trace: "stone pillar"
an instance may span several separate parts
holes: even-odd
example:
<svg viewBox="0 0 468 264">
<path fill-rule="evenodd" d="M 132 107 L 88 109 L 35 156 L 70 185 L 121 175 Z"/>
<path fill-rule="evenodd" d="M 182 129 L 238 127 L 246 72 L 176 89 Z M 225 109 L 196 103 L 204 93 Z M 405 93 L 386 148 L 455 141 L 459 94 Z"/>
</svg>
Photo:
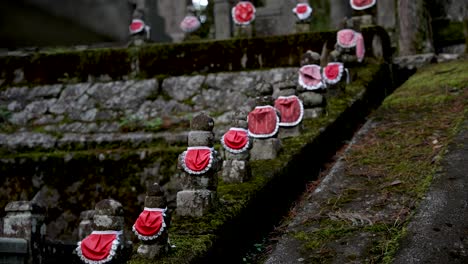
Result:
<svg viewBox="0 0 468 264">
<path fill-rule="evenodd" d="M 229 3 L 229 0 L 214 0 L 214 12 L 215 34 L 215 38 L 218 39 L 228 39 L 232 36 L 231 31 L 232 26 L 231 23 L 231 7 Z"/>
<path fill-rule="evenodd" d="M 279 124 L 280 120 L 280 114 L 276 108 L 274 108 L 274 100 L 272 96 L 273 92 L 273 85 L 264 82 L 257 85 L 256 90 L 257 95 L 256 100 L 256 106 L 248 115 L 248 128 L 249 134 L 253 139 L 253 145 L 251 151 L 251 160 L 262 160 L 275 159 L 282 148 L 281 141 L 278 137 Z"/>
<path fill-rule="evenodd" d="M 178 167 L 182 172 L 181 179 L 182 191 L 178 191 L 176 200 L 177 206 L 176 211 L 178 215 L 184 216 L 201 217 L 217 205 L 217 191 L 218 179 L 217 174 L 222 165 L 222 159 L 217 151 L 213 148 L 214 144 L 214 135 L 213 130 L 214 124 L 214 120 L 204 113 L 200 113 L 191 120 L 191 130 L 188 135 L 188 146 L 187 150 L 180 154 L 178 160 Z"/>
<path fill-rule="evenodd" d="M 221 137 L 221 142 L 225 150 L 225 154 L 226 160 L 223 161 L 223 167 L 221 176 L 224 182 L 229 183 L 241 183 L 246 181 L 251 177 L 250 156 L 250 150 L 252 147 L 252 140 L 248 134 L 248 130 L 247 113 L 239 110 L 232 115 L 231 128 Z"/>
<path fill-rule="evenodd" d="M 396 1 L 394 0 L 378 0 L 377 3 L 377 24 L 385 28 L 386 29 L 392 29 L 394 30 L 396 26 Z"/>
<path fill-rule="evenodd" d="M 15 201 L 7 204 L 5 208 L 6 216 L 4 217 L 3 236 L 10 238 L 21 238 L 26 240 L 28 245 L 28 259 L 27 263 L 42 263 L 41 253 L 42 251 L 46 229 L 44 222 L 45 218 L 44 212 L 44 208 L 28 201 Z"/>
<path fill-rule="evenodd" d="M 113 264 L 124 263 L 129 260 L 132 250 L 132 246 L 126 235 L 124 233 L 124 213 L 123 206 L 118 201 L 111 199 L 103 199 L 95 205 L 93 220 L 93 232 L 77 243 L 76 253 L 82 262 L 83 263 L 90 263 L 90 261 L 106 263 L 109 262 Z"/>
<path fill-rule="evenodd" d="M 147 193 L 144 204 L 144 209 L 135 222 L 132 229 L 136 236 L 140 239 L 141 243 L 137 249 L 138 254 L 147 259 L 155 259 L 169 251 L 170 247 L 168 240 L 168 231 L 170 223 L 170 216 L 167 211 L 167 201 L 163 191 L 156 182 L 148 187 Z"/>
</svg>

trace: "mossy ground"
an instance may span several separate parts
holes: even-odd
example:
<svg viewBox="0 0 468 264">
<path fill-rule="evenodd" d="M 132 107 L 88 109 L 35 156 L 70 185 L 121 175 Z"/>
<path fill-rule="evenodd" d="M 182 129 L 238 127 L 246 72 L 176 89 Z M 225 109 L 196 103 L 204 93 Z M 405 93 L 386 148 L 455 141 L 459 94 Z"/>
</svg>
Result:
<svg viewBox="0 0 468 264">
<path fill-rule="evenodd" d="M 384 101 L 380 108 L 371 115 L 373 126 L 344 153 L 339 186 L 324 197 L 313 193 L 320 181 L 311 182 L 308 190 L 290 212 L 289 216 L 278 230 L 286 229 L 293 219 L 299 216 L 301 224 L 287 229 L 286 236 L 302 245 L 299 250 L 304 263 L 391 263 L 400 241 L 405 234 L 405 227 L 418 204 L 430 185 L 434 174 L 439 168 L 439 161 L 468 112 L 468 60 L 431 65 L 421 69 Z M 317 208 L 313 212 L 300 209 L 304 203 L 318 203 Z M 264 258 L 267 254 L 257 258 Z"/>
</svg>

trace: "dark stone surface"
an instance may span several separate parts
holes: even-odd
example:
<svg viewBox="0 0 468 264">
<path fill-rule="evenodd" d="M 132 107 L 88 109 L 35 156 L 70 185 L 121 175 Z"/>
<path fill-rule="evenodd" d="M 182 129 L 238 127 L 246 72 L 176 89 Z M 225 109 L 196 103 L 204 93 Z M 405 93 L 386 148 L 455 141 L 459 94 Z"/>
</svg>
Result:
<svg viewBox="0 0 468 264">
<path fill-rule="evenodd" d="M 464 263 L 468 263 L 468 212 L 467 208 L 468 196 L 468 118 L 464 122 L 462 130 L 449 148 L 449 152 L 444 159 L 442 163 L 442 170 L 437 173 L 425 198 L 421 203 L 419 208 L 408 227 L 406 238 L 402 241 L 401 248 L 395 259 L 395 264 L 419 263 L 432 264 L 438 264 L 443 263 L 447 264 Z"/>
</svg>

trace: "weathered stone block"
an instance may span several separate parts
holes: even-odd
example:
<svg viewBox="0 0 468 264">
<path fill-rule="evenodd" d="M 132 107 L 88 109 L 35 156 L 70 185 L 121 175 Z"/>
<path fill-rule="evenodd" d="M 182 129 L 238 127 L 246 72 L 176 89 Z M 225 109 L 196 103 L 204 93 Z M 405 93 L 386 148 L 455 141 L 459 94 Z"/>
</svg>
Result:
<svg viewBox="0 0 468 264">
<path fill-rule="evenodd" d="M 169 250 L 169 244 L 165 243 L 167 244 L 150 244 L 152 245 L 147 244 L 143 244 L 138 247 L 137 252 L 140 255 L 148 259 L 153 259 L 163 254 Z"/>
<path fill-rule="evenodd" d="M 235 159 L 231 160 L 225 160 L 223 163 L 223 168 L 221 176 L 224 182 L 229 183 L 241 183 L 246 181 L 251 177 L 251 173 L 250 162 L 247 160 L 238 160 Z"/>
<path fill-rule="evenodd" d="M 189 216 L 200 217 L 206 214 L 208 211 L 216 206 L 217 193 L 213 191 L 207 190 L 184 190 L 177 193 L 177 207 L 176 211 L 178 215 L 183 216 Z"/>
<path fill-rule="evenodd" d="M 93 226 L 93 230 L 97 231 L 116 230 L 122 230 L 124 225 L 124 217 L 120 216 L 102 215 L 94 215 L 93 220 L 94 225 Z"/>
<path fill-rule="evenodd" d="M 303 132 L 303 127 L 302 123 L 292 127 L 280 127 L 278 133 L 278 138 L 282 138 L 295 137 L 301 135 L 302 130 Z"/>
<path fill-rule="evenodd" d="M 196 146 L 205 146 L 212 147 L 214 143 L 214 134 L 210 131 L 190 131 L 188 134 L 188 145 L 189 147 Z"/>
<path fill-rule="evenodd" d="M 213 170 L 211 170 L 206 173 L 198 175 L 193 175 L 185 172 L 181 175 L 180 180 L 180 184 L 183 190 L 184 189 L 192 189 L 199 190 L 201 189 L 216 190 L 218 183 L 218 178 L 216 177 L 217 171 Z"/>
<path fill-rule="evenodd" d="M 309 119 L 316 118 L 322 116 L 325 112 L 324 108 L 320 107 L 316 107 L 314 108 L 304 109 L 304 118 Z"/>
<path fill-rule="evenodd" d="M 281 149 L 281 140 L 277 138 L 268 138 L 266 139 L 254 139 L 252 148 L 250 152 L 251 156 L 251 160 L 263 160 L 272 159 L 276 158 L 278 154 Z"/>
</svg>

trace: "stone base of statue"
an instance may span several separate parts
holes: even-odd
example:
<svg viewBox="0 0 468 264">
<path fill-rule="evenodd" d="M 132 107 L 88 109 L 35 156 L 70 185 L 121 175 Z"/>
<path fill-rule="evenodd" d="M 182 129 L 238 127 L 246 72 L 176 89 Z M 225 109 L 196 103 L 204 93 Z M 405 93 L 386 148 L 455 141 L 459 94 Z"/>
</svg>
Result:
<svg viewBox="0 0 468 264">
<path fill-rule="evenodd" d="M 140 245 L 137 250 L 137 253 L 141 256 L 148 259 L 154 259 L 168 252 L 170 247 L 168 242 L 164 242 L 166 243 L 151 242 L 152 244 L 149 244 L 150 242 L 146 242 L 146 243 Z M 165 237 L 158 238 L 158 240 L 165 241 L 167 241 L 167 233 L 163 234 Z"/>
<path fill-rule="evenodd" d="M 324 107 L 316 107 L 312 108 L 304 109 L 304 118 L 306 119 L 310 119 L 317 118 L 325 114 L 325 110 Z"/>
<path fill-rule="evenodd" d="M 223 167 L 221 176 L 224 182 L 227 183 L 240 183 L 245 182 L 249 179 L 251 175 L 251 171 L 250 164 L 248 160 L 241 160 L 233 159 L 231 160 L 225 160 L 223 163 Z"/>
<path fill-rule="evenodd" d="M 261 139 L 255 138 L 253 141 L 253 145 L 251 151 L 250 150 L 251 160 L 262 160 L 275 159 L 277 156 L 282 147 L 281 142 L 281 140 L 277 138 L 271 138 Z"/>
<path fill-rule="evenodd" d="M 278 134 L 278 138 L 282 139 L 283 138 L 295 137 L 301 135 L 301 134 L 303 130 L 303 124 L 301 123 L 299 124 L 291 127 L 281 126 L 279 128 Z"/>
<path fill-rule="evenodd" d="M 235 26 L 234 33 L 234 37 L 239 38 L 249 38 L 253 37 L 253 27 L 250 23 L 249 25 L 241 25 Z"/>
<path fill-rule="evenodd" d="M 216 206 L 217 193 L 215 191 L 205 190 L 188 190 L 178 191 L 176 201 L 177 207 L 176 211 L 178 215 L 183 216 L 187 216 L 200 217 L 204 215 L 209 211 Z"/>
<path fill-rule="evenodd" d="M 310 32 L 310 27 L 311 27 L 309 23 L 296 23 L 295 29 L 295 33 L 305 33 Z"/>
</svg>

